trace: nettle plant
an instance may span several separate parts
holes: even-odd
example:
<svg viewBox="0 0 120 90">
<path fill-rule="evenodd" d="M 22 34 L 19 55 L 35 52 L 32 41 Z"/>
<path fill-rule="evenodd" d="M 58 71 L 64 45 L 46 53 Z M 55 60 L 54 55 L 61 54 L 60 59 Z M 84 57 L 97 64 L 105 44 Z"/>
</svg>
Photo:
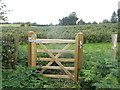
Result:
<svg viewBox="0 0 120 90">
<path fill-rule="evenodd" d="M 119 76 L 118 73 L 118 64 L 117 60 L 107 59 L 109 58 L 104 58 L 100 57 L 102 58 L 95 58 L 98 60 L 94 61 L 87 61 L 86 64 L 85 68 L 81 71 L 82 73 L 83 74 L 79 77 L 79 81 L 82 81 L 82 84 L 84 84 L 83 87 L 86 86 L 98 88 L 120 88 L 119 84 L 120 84 L 118 81 Z"/>
<path fill-rule="evenodd" d="M 51 79 L 46 77 L 41 76 L 42 74 L 37 72 L 37 69 L 35 68 L 31 68 L 26 66 L 20 65 L 16 65 L 16 69 L 12 70 L 8 70 L 4 69 L 2 71 L 3 75 L 2 84 L 3 89 L 7 89 L 11 88 L 15 89 L 13 88 L 49 88 L 51 86 L 51 83 L 47 83 L 51 81 Z M 45 87 L 48 86 L 49 86 L 49 87 Z"/>
</svg>

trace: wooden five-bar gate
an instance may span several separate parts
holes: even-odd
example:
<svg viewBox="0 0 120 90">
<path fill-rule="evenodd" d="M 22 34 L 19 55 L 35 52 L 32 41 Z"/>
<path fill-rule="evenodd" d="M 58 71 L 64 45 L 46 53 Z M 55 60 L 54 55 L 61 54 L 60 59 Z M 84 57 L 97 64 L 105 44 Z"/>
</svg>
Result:
<svg viewBox="0 0 120 90">
<path fill-rule="evenodd" d="M 75 40 L 58 39 L 37 39 L 37 38 L 36 34 L 32 31 L 29 31 L 28 36 L 28 66 L 33 67 L 40 68 L 41 68 L 40 72 L 43 73 L 44 73 L 44 71 L 48 69 L 52 69 L 63 70 L 66 74 L 67 75 L 62 75 L 46 74 L 41 75 L 47 77 L 60 78 L 67 78 L 71 79 L 76 82 L 78 78 L 78 69 L 82 69 L 83 59 L 83 33 L 78 33 L 75 38 Z M 68 44 L 61 50 L 52 50 L 47 48 L 44 44 L 48 44 L 50 43 L 57 43 Z M 63 58 L 59 58 L 62 54 L 63 53 L 74 53 L 75 57 L 71 59 Z M 48 54 L 51 58 L 38 58 L 37 56 L 37 52 L 44 52 Z M 36 66 L 36 61 L 49 61 L 49 63 L 45 66 L 43 66 L 39 67 L 37 64 Z M 66 67 L 60 62 L 72 62 L 74 63 L 74 67 Z M 67 50 L 67 48 L 71 46 L 71 44 L 75 44 L 75 50 Z M 40 50 L 42 49 L 37 49 L 37 44 L 38 44 L 44 49 Z M 55 62 L 58 66 L 50 66 Z M 59 53 L 56 55 L 52 54 L 54 53 Z M 69 72 L 71 71 L 75 71 L 73 73 Z"/>
</svg>

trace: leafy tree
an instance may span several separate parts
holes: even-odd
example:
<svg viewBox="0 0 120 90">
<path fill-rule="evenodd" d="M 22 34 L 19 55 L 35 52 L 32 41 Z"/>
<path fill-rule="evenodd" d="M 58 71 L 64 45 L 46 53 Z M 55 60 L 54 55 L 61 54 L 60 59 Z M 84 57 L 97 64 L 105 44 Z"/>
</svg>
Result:
<svg viewBox="0 0 120 90">
<path fill-rule="evenodd" d="M 3 3 L 0 3 L 0 21 L 6 21 L 7 19 L 8 18 L 4 15 L 7 14 L 7 11 L 5 11 L 2 9 L 6 7 L 7 6 Z"/>
<path fill-rule="evenodd" d="M 52 26 L 54 24 L 52 22 L 48 25 Z"/>
<path fill-rule="evenodd" d="M 104 18 L 103 23 L 109 23 L 110 21 L 106 19 L 105 20 Z"/>
<path fill-rule="evenodd" d="M 97 24 L 97 22 L 95 21 L 91 24 Z"/>
<path fill-rule="evenodd" d="M 117 21 L 117 15 L 115 11 L 114 11 L 111 18 L 111 23 L 116 23 Z"/>
<path fill-rule="evenodd" d="M 120 9 L 118 9 L 117 14 L 118 18 L 118 22 L 120 22 Z"/>
<path fill-rule="evenodd" d="M 31 22 L 26 22 L 26 24 L 25 22 L 26 26 L 30 27 L 31 26 Z"/>
<path fill-rule="evenodd" d="M 120 10 L 119 8 L 117 12 L 118 20 L 118 41 L 120 41 Z M 118 51 L 120 51 L 120 47 L 119 49 Z M 119 61 L 120 63 L 120 58 Z M 118 45 L 120 46 L 120 44 Z M 119 53 L 120 55 L 120 52 Z M 119 56 L 119 55 L 118 54 L 118 56 Z M 119 65 L 119 67 L 120 67 L 120 66 Z M 119 81 L 120 81 L 120 80 L 119 79 Z"/>
<path fill-rule="evenodd" d="M 86 23 L 89 24 L 91 24 L 91 22 Z"/>
<path fill-rule="evenodd" d="M 59 19 L 59 25 L 76 25 L 76 21 L 78 20 L 76 13 L 77 12 L 72 12 L 68 17 L 64 17 L 61 19 Z"/>
<path fill-rule="evenodd" d="M 69 25 L 75 25 L 77 20 L 78 20 L 76 13 L 77 12 L 73 12 L 69 15 L 68 19 L 69 17 Z"/>
<path fill-rule="evenodd" d="M 69 18 L 68 17 L 64 17 L 61 19 L 59 19 L 59 25 L 69 25 L 68 22 L 69 22 Z"/>
</svg>

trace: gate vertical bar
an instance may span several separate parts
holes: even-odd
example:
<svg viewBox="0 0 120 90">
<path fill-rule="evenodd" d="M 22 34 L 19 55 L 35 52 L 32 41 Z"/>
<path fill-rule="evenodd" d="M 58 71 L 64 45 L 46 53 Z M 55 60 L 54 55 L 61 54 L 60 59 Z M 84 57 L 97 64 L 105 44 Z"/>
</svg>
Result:
<svg viewBox="0 0 120 90">
<path fill-rule="evenodd" d="M 31 42 L 28 41 L 28 64 L 29 68 L 31 65 Z M 31 34 L 32 33 L 28 32 L 28 40 L 29 40 L 30 37 L 31 39 Z"/>
<path fill-rule="evenodd" d="M 78 62 L 79 56 L 78 58 L 79 52 L 78 54 L 79 50 L 78 47 L 79 49 L 79 40 L 78 33 L 75 38 L 75 59 L 74 68 L 75 66 L 74 75 L 74 82 L 77 82 L 78 78 Z"/>
<path fill-rule="evenodd" d="M 36 50 L 37 52 L 36 46 L 36 42 L 28 42 L 28 66 L 35 67 L 36 65 L 36 57 L 37 59 L 36 54 Z M 36 40 L 37 38 L 36 34 L 32 31 L 29 31 L 28 36 L 29 41 L 31 39 L 32 40 Z"/>
</svg>

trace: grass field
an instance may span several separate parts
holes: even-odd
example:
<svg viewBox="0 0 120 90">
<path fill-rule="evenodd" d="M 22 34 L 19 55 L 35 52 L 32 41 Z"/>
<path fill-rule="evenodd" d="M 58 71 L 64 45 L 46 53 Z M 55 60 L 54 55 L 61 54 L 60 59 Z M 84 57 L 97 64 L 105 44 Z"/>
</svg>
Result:
<svg viewBox="0 0 120 90">
<path fill-rule="evenodd" d="M 0 24 L 0 27 L 20 27 L 20 24 Z"/>
<path fill-rule="evenodd" d="M 112 57 L 112 49 L 111 48 L 112 44 L 110 43 L 91 43 L 87 44 L 84 44 L 83 49 L 84 61 L 89 60 L 87 59 L 93 58 L 93 60 L 96 59 L 97 60 L 99 58 L 104 58 L 111 59 Z M 27 50 L 27 45 L 20 45 L 19 48 L 19 53 L 20 51 L 19 55 L 21 56 L 24 55 L 22 56 L 27 57 L 27 52 L 28 48 Z M 64 44 L 50 44 L 48 45 L 47 43 L 46 47 L 49 49 L 61 49 L 66 45 Z M 74 58 L 74 54 L 67 54 L 63 53 L 61 56 L 61 57 Z M 38 58 L 39 57 L 44 57 L 42 58 L 46 57 L 49 57 L 49 55 L 44 53 L 37 53 Z M 71 45 L 68 49 L 69 50 L 74 50 L 75 49 L 75 45 Z M 38 45 L 37 45 L 37 49 L 43 49 Z"/>
<path fill-rule="evenodd" d="M 101 53 L 102 55 L 102 57 L 109 57 L 110 59 L 111 55 L 111 48 L 112 44 L 110 43 L 87 43 L 89 44 L 84 44 L 83 48 L 84 47 L 83 49 L 84 55 L 89 54 L 89 55 L 92 54 L 90 55 L 95 54 L 92 56 L 95 56 L 95 58 L 97 54 L 100 58 Z M 47 43 L 46 47 L 49 49 L 61 49 L 67 44 L 50 44 L 48 45 Z M 21 51 L 25 51 L 27 54 L 27 45 L 19 45 L 19 50 Z M 75 49 L 75 45 L 74 44 L 72 45 L 67 49 L 71 50 L 74 50 Z M 43 49 L 38 45 L 37 45 L 37 49 Z"/>
</svg>

